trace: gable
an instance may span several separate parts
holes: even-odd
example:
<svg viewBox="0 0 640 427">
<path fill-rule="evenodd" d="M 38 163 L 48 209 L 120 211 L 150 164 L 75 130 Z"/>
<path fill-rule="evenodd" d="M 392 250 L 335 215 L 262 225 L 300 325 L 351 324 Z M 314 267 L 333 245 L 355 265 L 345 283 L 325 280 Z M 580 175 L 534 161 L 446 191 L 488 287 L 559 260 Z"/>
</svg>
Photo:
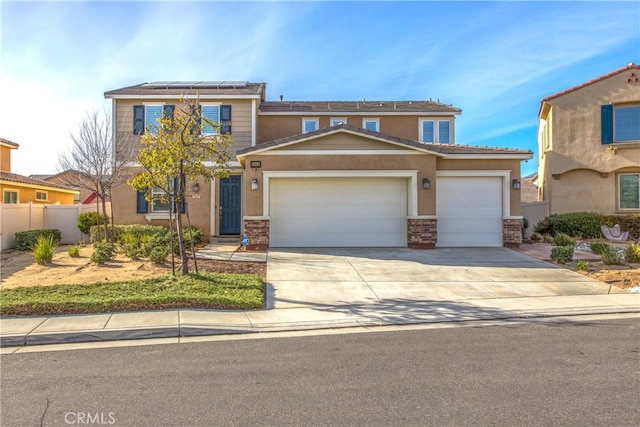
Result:
<svg viewBox="0 0 640 427">
<path fill-rule="evenodd" d="M 390 143 L 369 138 L 364 136 L 351 134 L 349 133 L 341 132 L 322 136 L 293 144 L 285 145 L 281 147 L 274 148 L 271 152 L 294 151 L 360 151 L 401 150 L 410 153 L 416 150 Z"/>
</svg>

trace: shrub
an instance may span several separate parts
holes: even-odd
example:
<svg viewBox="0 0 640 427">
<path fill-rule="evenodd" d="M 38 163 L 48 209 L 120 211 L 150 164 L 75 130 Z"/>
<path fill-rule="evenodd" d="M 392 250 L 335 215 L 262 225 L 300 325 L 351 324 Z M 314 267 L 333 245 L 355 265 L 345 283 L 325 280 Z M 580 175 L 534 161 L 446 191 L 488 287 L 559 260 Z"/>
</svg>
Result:
<svg viewBox="0 0 640 427">
<path fill-rule="evenodd" d="M 576 262 L 576 266 L 577 270 L 582 271 L 587 271 L 588 267 L 589 269 L 589 264 L 588 262 L 583 260 L 580 260 Z"/>
<path fill-rule="evenodd" d="M 105 236 L 104 227 L 103 225 L 95 225 L 90 228 L 89 236 L 91 243 L 102 242 L 106 240 Z M 118 240 L 120 236 L 119 235 L 122 226 L 108 226 L 109 240 L 113 242 Z"/>
<path fill-rule="evenodd" d="M 553 243 L 554 241 L 554 239 L 552 235 L 548 234 L 544 234 L 542 237 L 544 243 Z"/>
<path fill-rule="evenodd" d="M 185 228 L 183 231 L 184 238 L 188 248 L 190 246 L 191 236 L 193 235 L 194 244 L 196 244 L 196 245 L 201 243 L 203 234 L 201 230 L 195 227 L 191 227 L 189 228 Z"/>
<path fill-rule="evenodd" d="M 615 248 L 611 245 L 607 243 L 601 242 L 594 242 L 590 244 L 590 248 L 592 251 L 594 253 L 602 256 L 607 255 L 611 255 L 615 254 Z"/>
<path fill-rule="evenodd" d="M 51 235 L 46 236 L 41 234 L 37 239 L 36 243 L 34 246 L 33 252 L 36 263 L 40 265 L 51 263 L 57 247 L 58 247 L 58 241 Z"/>
<path fill-rule="evenodd" d="M 559 263 L 564 264 L 571 262 L 573 260 L 574 246 L 557 246 L 552 248 L 551 253 L 551 260 Z"/>
<path fill-rule="evenodd" d="M 576 242 L 575 240 L 566 234 L 562 233 L 557 233 L 555 237 L 554 238 L 554 245 L 559 246 L 575 246 Z"/>
<path fill-rule="evenodd" d="M 626 262 L 633 263 L 640 263 L 640 244 L 633 244 L 633 243 L 628 246 L 627 247 L 625 251 L 625 256 Z"/>
<path fill-rule="evenodd" d="M 614 252 L 610 254 L 603 254 L 602 256 L 602 260 L 604 264 L 609 265 L 621 265 L 624 263 L 620 255 L 614 249 Z"/>
<path fill-rule="evenodd" d="M 163 264 L 167 259 L 169 255 L 169 251 L 168 247 L 155 246 L 149 253 L 149 260 L 155 264 Z"/>
<path fill-rule="evenodd" d="M 75 246 L 70 246 L 68 249 L 68 255 L 73 258 L 78 257 L 79 257 L 79 246 L 77 245 L 73 245 Z"/>
<path fill-rule="evenodd" d="M 96 212 L 86 212 L 79 215 L 77 221 L 78 227 L 83 234 L 90 235 L 90 230 L 92 226 L 100 225 L 103 226 L 105 218 L 103 215 Z M 109 219 L 107 216 L 107 222 Z"/>
<path fill-rule="evenodd" d="M 110 260 L 114 258 L 115 254 L 115 245 L 112 243 L 94 243 L 94 251 L 91 256 L 91 262 L 98 264 L 103 264 Z"/>
<path fill-rule="evenodd" d="M 609 219 L 598 213 L 581 212 L 575 213 L 553 214 L 538 223 L 535 227 L 535 231 L 542 234 L 548 234 L 555 235 L 559 233 L 563 233 L 576 238 L 602 238 L 601 224 L 613 225 Z"/>
<path fill-rule="evenodd" d="M 15 233 L 14 248 L 19 250 L 28 251 L 33 250 L 39 237 L 41 236 L 48 237 L 52 237 L 58 243 L 61 239 L 61 234 L 60 230 L 56 229 L 38 229 L 32 230 L 19 232 Z"/>
<path fill-rule="evenodd" d="M 541 234 L 536 232 L 533 232 L 530 237 L 531 240 L 534 241 L 541 241 L 543 238 Z"/>
</svg>

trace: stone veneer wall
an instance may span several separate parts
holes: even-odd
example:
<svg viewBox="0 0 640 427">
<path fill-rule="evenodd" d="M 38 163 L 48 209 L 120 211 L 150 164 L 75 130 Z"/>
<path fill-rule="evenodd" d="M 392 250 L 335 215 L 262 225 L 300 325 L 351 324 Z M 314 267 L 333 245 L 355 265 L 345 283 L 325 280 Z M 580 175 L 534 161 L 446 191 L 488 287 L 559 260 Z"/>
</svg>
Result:
<svg viewBox="0 0 640 427">
<path fill-rule="evenodd" d="M 503 219 L 503 247 L 517 248 L 522 242 L 523 237 L 522 235 L 523 219 Z"/>
<path fill-rule="evenodd" d="M 249 219 L 244 219 L 244 229 L 245 235 L 249 238 L 249 242 L 247 246 L 247 250 L 267 250 L 269 243 L 269 219 L 263 219 L 255 220 Z"/>
<path fill-rule="evenodd" d="M 408 246 L 413 249 L 434 249 L 437 239 L 437 219 L 407 219 Z"/>
</svg>

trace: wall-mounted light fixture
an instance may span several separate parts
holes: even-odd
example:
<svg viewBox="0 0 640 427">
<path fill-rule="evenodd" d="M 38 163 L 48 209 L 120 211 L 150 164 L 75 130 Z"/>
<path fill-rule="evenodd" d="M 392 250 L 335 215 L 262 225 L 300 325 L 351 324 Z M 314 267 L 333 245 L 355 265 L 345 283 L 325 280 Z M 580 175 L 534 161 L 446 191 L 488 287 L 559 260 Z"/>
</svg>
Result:
<svg viewBox="0 0 640 427">
<path fill-rule="evenodd" d="M 517 179 L 513 179 L 512 182 L 512 186 L 513 190 L 520 190 L 521 186 L 521 184 L 519 180 Z"/>
<path fill-rule="evenodd" d="M 430 189 L 430 180 L 427 178 L 423 178 L 422 183 L 422 188 L 426 190 Z"/>
<path fill-rule="evenodd" d="M 251 189 L 253 190 L 257 190 L 259 187 L 259 183 L 257 178 L 253 178 L 251 182 Z"/>
<path fill-rule="evenodd" d="M 200 186 L 198 182 L 195 182 L 192 187 L 192 189 L 194 193 L 198 193 L 200 190 Z"/>
</svg>

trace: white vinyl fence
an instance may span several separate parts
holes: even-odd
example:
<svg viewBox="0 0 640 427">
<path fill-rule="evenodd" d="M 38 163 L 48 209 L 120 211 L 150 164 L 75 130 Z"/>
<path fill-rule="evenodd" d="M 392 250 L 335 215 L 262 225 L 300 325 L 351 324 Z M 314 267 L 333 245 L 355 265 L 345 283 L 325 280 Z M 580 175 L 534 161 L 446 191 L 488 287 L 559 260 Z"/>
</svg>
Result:
<svg viewBox="0 0 640 427">
<path fill-rule="evenodd" d="M 537 223 L 546 218 L 549 214 L 549 210 L 548 201 L 543 202 L 525 203 L 521 204 L 521 208 L 523 217 L 527 219 L 529 223 L 529 227 L 525 231 L 525 237 L 529 237 L 533 232 L 533 230 L 537 224 Z"/>
<path fill-rule="evenodd" d="M 72 244 L 84 239 L 88 241 L 88 236 L 82 234 L 78 228 L 77 223 L 78 216 L 82 213 L 96 210 L 96 205 L 54 205 L 27 203 L 19 204 L 8 204 L 0 203 L 0 250 L 8 249 L 13 247 L 16 232 L 47 228 L 48 229 L 59 229 L 61 233 L 61 244 Z M 107 212 L 110 213 L 110 204 L 107 202 Z"/>
</svg>

